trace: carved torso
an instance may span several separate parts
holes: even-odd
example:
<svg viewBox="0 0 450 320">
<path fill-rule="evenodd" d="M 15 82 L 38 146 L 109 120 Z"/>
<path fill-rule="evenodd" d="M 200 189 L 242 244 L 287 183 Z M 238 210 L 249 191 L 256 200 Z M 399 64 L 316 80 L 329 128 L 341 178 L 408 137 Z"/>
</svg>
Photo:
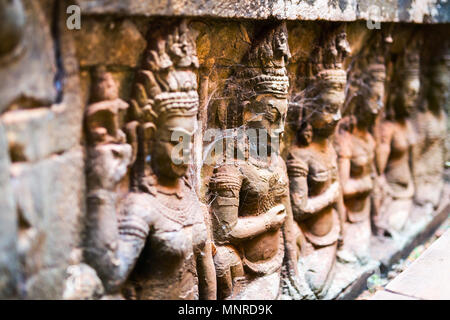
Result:
<svg viewBox="0 0 450 320">
<path fill-rule="evenodd" d="M 132 286 L 136 299 L 198 299 L 198 287 L 196 257 L 205 244 L 207 237 L 207 232 L 204 220 L 205 210 L 196 197 L 195 193 L 187 183 L 183 183 L 182 190 L 174 194 L 165 194 L 158 191 L 156 187 L 147 185 L 141 187 L 141 192 L 135 192 L 128 195 L 123 204 L 119 221 L 119 232 L 127 232 L 129 226 L 143 235 L 148 231 L 145 246 L 135 268 L 128 279 L 128 287 Z"/>
<path fill-rule="evenodd" d="M 420 112 L 415 115 L 414 124 L 417 136 L 417 142 L 413 147 L 413 173 L 416 190 L 415 199 L 422 204 L 430 202 L 435 206 L 439 205 L 443 183 L 444 144 L 444 140 L 446 135 L 446 116 L 442 109 L 439 115 L 435 115 L 430 111 Z"/>
<path fill-rule="evenodd" d="M 349 178 L 355 181 L 364 179 L 370 179 L 370 182 L 361 191 L 349 196 L 344 193 L 344 201 L 347 211 L 347 219 L 351 222 L 355 222 L 362 221 L 369 218 L 370 210 L 370 193 L 373 188 L 373 183 L 370 177 L 372 173 L 373 168 L 375 141 L 370 133 L 366 131 L 364 132 L 359 131 L 353 133 L 342 129 L 336 136 L 335 145 L 339 158 L 348 158 L 350 161 L 350 173 Z"/>
<path fill-rule="evenodd" d="M 442 172 L 443 154 L 443 143 L 446 132 L 446 117 L 443 111 L 437 116 L 428 111 L 418 113 L 415 118 L 415 126 L 417 137 L 417 144 L 415 147 L 418 153 L 417 160 L 421 163 L 419 166 L 415 166 L 415 175 L 433 174 L 433 172 L 438 174 Z"/>
<path fill-rule="evenodd" d="M 383 133 L 391 136 L 390 151 L 388 162 L 385 171 L 386 178 L 394 192 L 401 192 L 408 187 L 409 184 L 412 183 L 412 177 L 409 164 L 409 151 L 411 146 L 416 140 L 409 121 L 403 123 L 387 121 L 381 124 Z"/>
<path fill-rule="evenodd" d="M 284 167 L 267 167 L 251 160 L 250 163 L 240 163 L 240 170 L 243 180 L 240 199 L 239 210 L 243 216 L 263 214 L 276 205 L 280 203 L 282 198 L 287 195 L 287 179 Z M 284 162 L 280 160 L 280 165 L 284 165 Z"/>
<path fill-rule="evenodd" d="M 231 185 L 231 180 L 233 183 L 236 197 L 239 202 L 238 213 L 238 217 L 258 216 L 266 214 L 270 209 L 282 203 L 282 199 L 287 196 L 288 186 L 285 165 L 281 158 L 278 158 L 275 165 L 268 166 L 251 159 L 247 162 L 243 161 L 237 161 L 233 164 L 226 164 L 218 168 L 212 178 L 212 191 Z M 251 239 L 245 240 L 236 245 L 244 265 L 246 269 L 259 274 L 269 274 L 280 269 L 283 260 L 284 252 L 283 236 L 280 227 L 276 230 L 268 231 Z M 216 243 L 225 243 L 226 241 L 220 235 L 216 236 Z"/>
<path fill-rule="evenodd" d="M 375 145 L 374 141 L 372 137 L 369 133 L 365 133 L 367 134 L 363 137 L 356 135 L 351 135 L 352 144 L 351 165 L 351 177 L 356 178 L 360 177 L 365 176 L 371 173 L 374 156 L 374 149 Z"/>
<path fill-rule="evenodd" d="M 326 148 L 320 148 L 313 144 L 306 147 L 300 147 L 296 146 L 291 149 L 289 157 L 295 161 L 290 161 L 289 172 L 296 170 L 303 171 L 307 178 L 308 192 L 308 198 L 317 196 L 327 191 L 331 184 L 337 181 L 337 155 L 330 143 Z M 330 204 L 321 210 L 313 213 L 311 216 L 301 221 L 297 221 L 307 239 L 313 244 L 322 246 L 331 244 L 337 241 L 339 234 L 339 220 L 337 212 L 334 208 L 334 204 Z"/>
</svg>

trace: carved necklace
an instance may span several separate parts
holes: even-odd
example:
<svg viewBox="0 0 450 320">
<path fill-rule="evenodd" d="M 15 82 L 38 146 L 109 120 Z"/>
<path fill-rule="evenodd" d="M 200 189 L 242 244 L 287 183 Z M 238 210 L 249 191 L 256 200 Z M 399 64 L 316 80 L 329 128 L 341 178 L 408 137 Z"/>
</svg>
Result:
<svg viewBox="0 0 450 320">
<path fill-rule="evenodd" d="M 155 202 L 158 212 L 170 220 L 178 223 L 184 226 L 190 217 L 190 215 L 193 203 L 193 198 L 189 191 L 192 191 L 184 177 L 181 182 L 181 183 L 185 184 L 189 192 L 185 192 L 182 187 L 180 190 L 170 191 L 163 189 L 158 186 L 156 176 L 152 174 L 151 176 L 146 177 L 141 181 L 140 186 L 141 190 L 150 194 L 155 198 Z M 173 199 L 175 195 L 177 199 Z"/>
</svg>

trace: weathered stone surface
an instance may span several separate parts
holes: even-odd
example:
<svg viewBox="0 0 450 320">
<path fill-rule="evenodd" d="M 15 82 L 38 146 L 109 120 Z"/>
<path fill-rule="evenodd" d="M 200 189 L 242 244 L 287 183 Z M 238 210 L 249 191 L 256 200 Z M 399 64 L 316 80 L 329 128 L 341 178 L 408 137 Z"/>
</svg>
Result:
<svg viewBox="0 0 450 320">
<path fill-rule="evenodd" d="M 401 295 L 387 291 L 379 291 L 369 300 L 418 300 L 416 299 L 402 295 Z"/>
<path fill-rule="evenodd" d="M 104 291 L 103 286 L 101 281 L 98 277 L 94 269 L 89 266 L 85 264 L 81 263 L 81 264 L 72 265 L 66 270 L 69 275 L 68 279 L 66 280 L 63 297 L 66 300 L 83 300 L 88 299 L 99 298 L 103 295 Z"/>
<path fill-rule="evenodd" d="M 81 136 L 81 115 L 82 110 L 80 105 L 73 104 L 71 105 L 64 104 L 60 105 L 56 105 L 51 108 L 40 108 L 29 110 L 18 110 L 5 113 L 2 117 L 8 139 L 10 153 L 13 162 L 24 161 L 35 161 L 46 158 L 52 154 L 62 152 L 75 146 L 80 142 Z"/>
<path fill-rule="evenodd" d="M 81 221 L 84 210 L 84 191 L 85 187 L 83 155 L 81 148 L 77 148 L 59 156 L 55 155 L 36 163 L 16 163 L 11 166 L 11 178 L 16 200 L 19 219 L 19 234 L 18 245 L 21 258 L 22 267 L 26 280 L 40 283 L 35 287 L 42 289 L 43 283 L 52 290 L 44 298 L 50 295 L 55 299 L 62 291 L 61 287 L 63 279 L 62 272 L 70 263 L 72 249 L 79 244 L 81 232 Z M 54 272 L 59 275 L 55 278 L 51 277 Z M 25 287 L 35 286 L 26 282 Z"/>
<path fill-rule="evenodd" d="M 83 105 L 78 70 L 78 63 L 75 56 L 75 46 L 70 33 L 62 28 L 60 50 L 62 57 L 62 67 L 64 71 L 64 80 L 60 82 L 61 94 L 61 102 L 46 106 L 42 105 L 38 108 L 13 110 L 6 112 L 1 116 L 5 129 L 12 162 L 37 161 L 46 158 L 55 153 L 60 153 L 73 148 L 80 143 L 82 134 Z M 42 77 L 38 82 L 46 87 Z M 33 75 L 39 72 L 32 70 Z M 44 78 L 48 75 L 40 73 Z M 51 84 L 53 88 L 53 78 Z M 49 49 L 40 49 L 45 51 Z"/>
<path fill-rule="evenodd" d="M 10 163 L 8 153 L 6 137 L 2 123 L 0 122 L 0 299 L 10 298 L 14 296 L 18 278 L 18 273 L 19 269 L 16 246 L 17 240 L 17 222 L 16 211 L 14 205 L 13 191 L 10 184 L 9 171 Z"/>
<path fill-rule="evenodd" d="M 439 299 L 446 300 L 450 299 L 450 258 L 449 254 L 450 250 L 450 229 L 434 243 L 410 266 L 389 284 L 386 288 L 391 291 L 399 294 L 422 299 L 436 300 Z"/>
<path fill-rule="evenodd" d="M 143 36 L 135 24 L 129 20 L 114 20 L 102 21 L 87 19 L 81 23 L 83 23 L 81 30 L 74 33 L 77 45 L 77 53 L 81 67 L 100 65 L 110 65 L 117 66 L 136 67 L 140 62 L 141 56 L 146 46 L 146 42 Z"/>
<path fill-rule="evenodd" d="M 378 236 L 378 237 L 373 236 L 371 240 L 371 254 L 372 258 L 379 261 L 382 270 L 386 270 L 392 265 L 401 259 L 407 257 L 410 252 L 418 245 L 430 237 L 443 221 L 447 218 L 450 213 L 450 189 L 449 184 L 446 184 L 439 208 L 434 211 L 429 207 L 419 207 L 415 206 L 412 211 L 411 220 L 406 226 L 404 231 L 401 236 L 390 238 Z"/>
<path fill-rule="evenodd" d="M 284 19 L 346 21 L 351 21 L 380 17 L 379 21 L 386 22 L 448 22 L 450 18 L 450 4 L 446 1 L 439 0 L 413 1 L 403 1 L 399 0 L 391 1 L 380 0 L 376 1 L 338 0 L 331 1 L 327 0 L 311 1 L 272 0 L 256 1 L 249 0 L 241 1 L 237 0 L 227 1 L 201 0 L 149 0 L 145 1 L 137 0 L 116 1 L 106 0 L 78 0 L 84 14 L 109 14 L 154 16 L 158 15 L 169 16 L 195 16 L 229 18 L 267 19 L 271 18 Z"/>
<path fill-rule="evenodd" d="M 12 55 L 7 55 L 0 58 L 0 73 L 5 76 L 0 77 L 0 93 L 1 97 L 0 106 L 0 113 L 7 108 L 11 109 L 37 107 L 51 104 L 56 100 L 57 92 L 54 82 L 57 69 L 56 67 L 55 50 L 50 28 L 50 21 L 46 20 L 38 1 L 24 1 L 26 23 L 24 24 L 23 37 L 16 49 L 17 53 Z"/>
<path fill-rule="evenodd" d="M 379 266 L 379 262 L 375 260 L 372 260 L 364 265 L 347 263 L 342 263 L 338 261 L 336 265 L 336 276 L 325 298 L 327 300 L 337 299 L 340 300 L 345 300 L 353 298 L 351 294 L 357 293 L 365 289 L 367 278 L 377 270 Z"/>
<path fill-rule="evenodd" d="M 15 162 L 20 161 L 34 161 L 45 158 L 53 153 L 64 151 L 74 145 L 73 136 L 69 134 L 65 137 L 68 139 L 61 139 L 61 136 L 54 133 L 57 132 L 64 134 L 65 130 L 58 131 L 59 126 L 60 127 L 54 113 L 49 108 L 40 108 L 31 110 L 22 110 L 12 111 L 4 114 L 2 118 L 5 123 L 12 160 Z"/>
<path fill-rule="evenodd" d="M 81 30 L 68 30 L 66 25 L 68 1 L 42 0 L 0 0 L 0 19 L 5 11 L 9 14 L 0 23 L 0 298 L 71 299 L 113 298 L 212 298 L 217 298 L 351 299 L 364 287 L 368 276 L 380 267 L 382 272 L 422 241 L 448 216 L 448 201 L 435 210 L 428 204 L 413 207 L 403 231 L 389 239 L 370 217 L 378 190 L 366 182 L 377 175 L 371 165 L 374 146 L 354 138 L 370 130 L 366 108 L 354 108 L 354 96 L 379 109 L 381 118 L 393 110 L 383 109 L 394 89 L 392 78 L 405 82 L 397 63 L 405 48 L 423 35 L 433 34 L 436 50 L 421 42 L 419 52 L 439 52 L 448 36 L 448 25 L 435 22 L 450 22 L 448 0 L 363 0 L 266 0 L 262 1 L 174 0 L 77 0 L 83 12 Z M 194 166 L 170 167 L 168 135 L 174 129 L 192 134 L 195 120 L 201 120 L 203 132 L 216 127 L 224 135 L 248 125 L 284 133 L 284 141 L 277 150 L 275 169 L 261 162 L 259 157 L 233 165 L 204 162 L 204 150 L 213 144 L 196 133 L 190 149 L 195 155 Z M 341 115 L 342 143 L 336 148 L 340 161 L 335 165 L 335 153 L 321 148 L 332 141 L 333 130 Z M 372 30 L 364 19 L 374 18 L 376 6 L 381 7 L 381 22 L 414 22 L 418 24 L 383 23 L 381 31 Z M 432 133 L 441 138 L 445 130 L 437 131 L 431 121 L 420 121 L 423 138 Z M 321 143 L 288 159 L 288 153 L 296 143 L 314 145 L 322 134 Z M 407 144 L 387 142 L 392 155 L 407 154 Z M 415 79 L 428 79 L 426 58 L 420 60 L 425 69 L 413 68 Z M 371 222 L 380 236 L 372 238 L 370 258 L 366 254 Z M 432 86 L 445 95 L 445 86 L 434 80 Z M 290 180 L 286 176 L 284 161 L 289 159 Z M 364 233 L 352 226 L 364 220 Z M 297 264 L 298 254 L 311 260 Z M 433 156 L 433 167 L 439 167 L 441 160 Z M 334 27 L 346 29 L 346 34 L 333 32 Z M 210 206 L 209 216 L 198 200 Z M 449 186 L 441 200 L 450 199 Z M 345 201 L 340 202 L 340 189 L 344 190 Z M 295 233 L 291 228 L 295 206 Z M 344 249 L 362 253 L 354 257 Z M 345 132 L 354 135 L 351 145 Z M 385 80 L 388 95 L 381 92 Z M 356 217 L 363 207 L 364 219 Z M 286 194 L 291 188 L 291 204 Z M 421 84 L 421 97 L 427 92 Z"/>
<path fill-rule="evenodd" d="M 63 291 L 65 280 L 67 277 L 66 267 L 60 267 L 58 268 L 46 268 L 41 270 L 36 274 L 30 277 L 26 283 L 23 289 L 26 294 L 26 299 L 37 300 L 58 300 L 62 299 L 63 295 Z"/>
</svg>

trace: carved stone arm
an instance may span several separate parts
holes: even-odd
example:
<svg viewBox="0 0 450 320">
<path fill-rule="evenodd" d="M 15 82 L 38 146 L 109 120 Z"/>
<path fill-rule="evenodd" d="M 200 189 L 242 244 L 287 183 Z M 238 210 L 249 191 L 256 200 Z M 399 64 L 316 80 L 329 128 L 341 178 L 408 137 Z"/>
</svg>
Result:
<svg viewBox="0 0 450 320">
<path fill-rule="evenodd" d="M 200 253 L 197 257 L 198 274 L 199 282 L 199 290 L 200 300 L 217 300 L 217 287 L 216 272 L 213 259 L 212 248 L 212 243 L 209 238 L 204 247 Z"/>
<path fill-rule="evenodd" d="M 279 208 L 276 207 L 264 214 L 257 216 L 239 217 L 239 197 L 244 177 L 236 166 L 224 166 L 217 169 L 211 180 L 212 212 L 212 216 L 216 240 L 223 242 L 228 242 L 235 243 L 255 237 L 271 229 L 281 226 L 285 218 L 284 205 Z"/>
<path fill-rule="evenodd" d="M 283 228 L 285 244 L 285 262 L 287 266 L 290 278 L 292 278 L 294 287 L 296 287 L 300 294 L 300 287 L 297 282 L 299 281 L 299 276 L 297 264 L 298 259 L 297 254 L 297 240 L 294 233 L 294 221 L 290 198 L 289 194 L 283 199 L 283 203 L 286 207 L 287 216 Z"/>
<path fill-rule="evenodd" d="M 345 198 L 355 196 L 355 195 L 369 192 L 372 190 L 373 186 L 372 178 L 368 175 L 365 176 L 359 179 L 351 179 L 353 178 L 348 179 L 346 184 L 342 186 L 343 190 L 343 194 Z"/>
<path fill-rule="evenodd" d="M 216 232 L 220 233 L 220 239 L 223 241 L 228 241 L 234 243 L 253 238 L 277 226 L 277 222 L 279 219 L 278 227 L 284 222 L 285 214 L 285 210 L 284 206 L 278 206 L 272 209 L 267 213 L 258 216 L 240 217 L 238 215 L 238 208 L 239 200 L 235 197 L 230 197 L 220 191 L 212 205 L 213 217 L 216 221 L 217 227 L 215 228 Z"/>
<path fill-rule="evenodd" d="M 97 236 L 97 243 L 92 244 L 96 247 L 88 248 L 90 254 L 90 264 L 94 265 L 105 287 L 106 293 L 116 293 L 126 280 L 134 266 L 145 244 L 149 229 L 148 224 L 142 219 L 136 216 L 130 216 L 117 220 L 114 208 L 109 204 L 104 206 L 99 206 L 97 210 L 98 213 L 96 221 L 102 227 L 96 228 Z"/>
<path fill-rule="evenodd" d="M 290 191 L 290 195 L 292 207 L 293 215 L 297 221 L 301 221 L 307 214 L 305 210 L 307 204 L 307 200 L 308 189 L 306 176 L 290 176 L 289 179 Z"/>
<path fill-rule="evenodd" d="M 119 219 L 118 228 L 118 240 L 116 250 L 112 258 L 113 271 L 108 278 L 108 288 L 113 291 L 116 291 L 126 280 L 133 269 L 145 245 L 149 232 L 149 227 L 147 222 L 143 219 L 136 215 L 129 216 Z"/>
<path fill-rule="evenodd" d="M 383 174 L 386 168 L 391 150 L 391 143 L 393 131 L 388 124 L 384 124 L 386 125 L 381 124 L 375 131 L 375 136 L 377 141 L 377 145 L 375 149 L 375 159 L 377 170 L 379 175 Z"/>
<path fill-rule="evenodd" d="M 311 197 L 307 197 L 306 205 L 303 206 L 303 208 L 299 208 L 303 215 L 309 216 L 324 209 L 329 206 L 337 202 L 340 194 L 340 187 L 338 182 L 333 182 L 330 186 L 326 191 L 321 194 L 317 196 Z"/>
</svg>

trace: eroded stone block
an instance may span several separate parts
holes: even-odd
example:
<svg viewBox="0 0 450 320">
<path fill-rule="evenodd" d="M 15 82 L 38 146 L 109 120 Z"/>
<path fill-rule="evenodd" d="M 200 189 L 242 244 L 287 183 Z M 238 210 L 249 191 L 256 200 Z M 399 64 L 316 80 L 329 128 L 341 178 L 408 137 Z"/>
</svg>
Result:
<svg viewBox="0 0 450 320">
<path fill-rule="evenodd" d="M 11 52 L 1 55 L 0 60 L 0 73 L 3 75 L 0 78 L 0 93 L 1 97 L 0 106 L 0 113 L 6 109 L 27 108 L 49 105 L 55 101 L 57 96 L 57 90 L 54 85 L 55 76 L 57 72 L 55 46 L 51 34 L 51 21 L 47 20 L 41 9 L 38 1 L 23 1 L 23 14 L 18 9 L 16 13 L 17 17 L 14 22 L 22 15 L 24 20 L 23 25 L 16 27 L 21 29 L 19 35 L 4 35 L 4 37 L 20 37 L 19 41 Z M 13 1 L 16 3 L 22 3 L 22 1 Z M 2 42 L 8 39 L 1 39 Z M 1 23 L 6 23 L 3 19 Z M 7 28 L 7 26 L 2 26 L 2 28 Z"/>
<path fill-rule="evenodd" d="M 99 65 L 112 65 L 117 66 L 136 67 L 140 62 L 141 57 L 146 45 L 146 41 L 137 26 L 130 20 L 119 20 L 101 21 L 90 19 L 84 20 L 82 29 L 74 34 L 77 45 L 77 53 L 81 67 L 85 67 Z"/>
<path fill-rule="evenodd" d="M 17 240 L 17 217 L 15 207 L 13 192 L 9 175 L 10 163 L 5 132 L 2 124 L 0 121 L 0 298 L 5 299 L 14 297 L 16 293 L 19 269 L 17 252 L 16 248 Z"/>
<path fill-rule="evenodd" d="M 50 292 L 59 292 L 63 289 L 58 287 L 62 282 L 62 275 L 57 279 L 51 280 L 50 269 L 59 269 L 61 273 L 69 264 L 71 251 L 79 245 L 82 228 L 82 221 L 84 209 L 84 191 L 85 187 L 83 153 L 79 147 L 61 155 L 55 155 L 35 163 L 15 163 L 11 168 L 11 185 L 14 190 L 17 207 L 17 217 L 19 221 L 18 246 L 22 267 L 26 283 L 25 287 L 29 286 L 28 280 L 35 279 L 42 273 L 48 275 L 51 284 L 47 286 L 58 285 Z"/>
</svg>

